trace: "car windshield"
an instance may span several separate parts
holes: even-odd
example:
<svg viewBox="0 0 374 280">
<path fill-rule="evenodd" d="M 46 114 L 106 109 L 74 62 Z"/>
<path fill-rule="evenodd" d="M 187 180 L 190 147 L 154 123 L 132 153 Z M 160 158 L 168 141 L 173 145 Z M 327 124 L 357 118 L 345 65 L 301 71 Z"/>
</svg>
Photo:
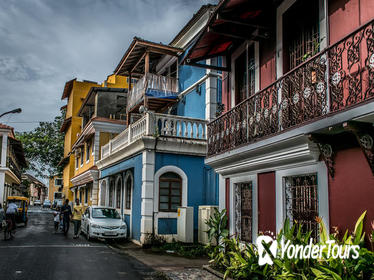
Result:
<svg viewBox="0 0 374 280">
<path fill-rule="evenodd" d="M 120 215 L 119 214 L 115 209 L 103 208 L 93 208 L 92 211 L 92 217 L 95 218 L 105 218 L 116 219 L 120 219 Z"/>
</svg>

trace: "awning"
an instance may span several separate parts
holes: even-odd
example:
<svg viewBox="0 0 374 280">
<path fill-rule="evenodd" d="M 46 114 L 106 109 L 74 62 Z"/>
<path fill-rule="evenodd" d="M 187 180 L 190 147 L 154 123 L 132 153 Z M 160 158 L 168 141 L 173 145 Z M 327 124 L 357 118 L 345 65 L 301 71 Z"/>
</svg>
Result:
<svg viewBox="0 0 374 280">
<path fill-rule="evenodd" d="M 207 24 L 190 50 L 184 59 L 187 64 L 195 65 L 199 61 L 218 56 L 226 56 L 230 50 L 246 41 L 256 41 L 270 38 L 270 33 L 271 21 L 275 20 L 275 15 L 270 14 L 276 9 L 271 9 L 278 1 L 270 0 L 253 1 L 241 0 L 222 0 L 217 6 L 215 10 L 212 14 Z M 221 70 L 228 70 L 226 69 L 218 69 Z M 207 66 L 206 68 L 212 68 Z"/>
<path fill-rule="evenodd" d="M 134 37 L 132 42 L 122 58 L 120 62 L 114 71 L 114 75 L 123 75 L 128 76 L 131 74 L 132 76 L 140 78 L 144 74 L 145 62 L 145 57 L 147 53 L 149 53 L 150 71 L 155 70 L 156 62 L 164 55 L 177 56 L 184 51 L 181 49 L 159 43 L 150 42 L 137 37 Z"/>
</svg>

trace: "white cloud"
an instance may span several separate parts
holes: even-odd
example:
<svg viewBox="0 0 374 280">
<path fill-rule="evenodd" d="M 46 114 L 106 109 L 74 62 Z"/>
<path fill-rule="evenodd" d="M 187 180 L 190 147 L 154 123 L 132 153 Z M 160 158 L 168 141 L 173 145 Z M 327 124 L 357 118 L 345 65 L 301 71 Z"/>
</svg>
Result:
<svg viewBox="0 0 374 280">
<path fill-rule="evenodd" d="M 59 112 L 59 108 L 65 103 L 60 100 L 65 82 L 74 77 L 102 82 L 107 75 L 111 74 L 134 36 L 138 36 L 152 41 L 168 43 L 199 8 L 203 4 L 217 1 L 213 0 L 132 0 L 67 0 L 63 1 L 45 0 L 1 0 L 0 5 L 0 113 L 16 107 L 22 107 L 23 113 L 3 118 L 0 122 L 10 120 L 8 124 L 13 126 L 18 130 L 28 130 L 33 128 L 37 123 L 13 123 L 46 120 L 52 120 Z"/>
</svg>

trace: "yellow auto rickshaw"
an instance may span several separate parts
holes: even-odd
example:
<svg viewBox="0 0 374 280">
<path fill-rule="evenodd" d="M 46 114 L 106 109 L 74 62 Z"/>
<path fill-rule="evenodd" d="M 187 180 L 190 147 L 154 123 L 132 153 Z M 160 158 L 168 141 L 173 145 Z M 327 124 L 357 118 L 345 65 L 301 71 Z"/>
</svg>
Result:
<svg viewBox="0 0 374 280">
<path fill-rule="evenodd" d="M 16 223 L 24 223 L 25 227 L 27 224 L 28 219 L 27 215 L 29 200 L 28 198 L 20 196 L 8 196 L 7 199 L 7 205 L 10 201 L 14 201 L 14 202 L 18 207 L 18 211 L 16 215 Z"/>
</svg>

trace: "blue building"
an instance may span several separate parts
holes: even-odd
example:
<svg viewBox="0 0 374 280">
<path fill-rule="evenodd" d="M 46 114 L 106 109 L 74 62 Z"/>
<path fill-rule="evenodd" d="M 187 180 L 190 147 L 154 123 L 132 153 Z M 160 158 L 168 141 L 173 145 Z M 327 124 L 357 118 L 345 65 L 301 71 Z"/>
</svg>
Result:
<svg viewBox="0 0 374 280">
<path fill-rule="evenodd" d="M 204 162 L 207 151 L 207 123 L 215 118 L 220 107 L 221 89 L 221 74 L 212 69 L 219 63 L 217 59 L 201 62 L 212 66 L 210 70 L 180 64 L 193 41 L 206 24 L 214 6 L 205 4 L 193 17 L 172 41 L 169 45 L 151 42 L 135 37 L 115 70 L 115 74 L 128 76 L 132 83 L 127 99 L 127 128 L 101 148 L 101 158 L 97 165 L 100 169 L 99 194 L 99 205 L 116 207 L 128 225 L 130 238 L 135 242 L 143 245 L 151 235 L 159 235 L 170 241 L 177 236 L 177 208 L 188 206 L 194 209 L 194 238 L 197 242 L 198 218 L 198 206 L 203 205 L 218 205 L 218 176 Z"/>
</svg>

